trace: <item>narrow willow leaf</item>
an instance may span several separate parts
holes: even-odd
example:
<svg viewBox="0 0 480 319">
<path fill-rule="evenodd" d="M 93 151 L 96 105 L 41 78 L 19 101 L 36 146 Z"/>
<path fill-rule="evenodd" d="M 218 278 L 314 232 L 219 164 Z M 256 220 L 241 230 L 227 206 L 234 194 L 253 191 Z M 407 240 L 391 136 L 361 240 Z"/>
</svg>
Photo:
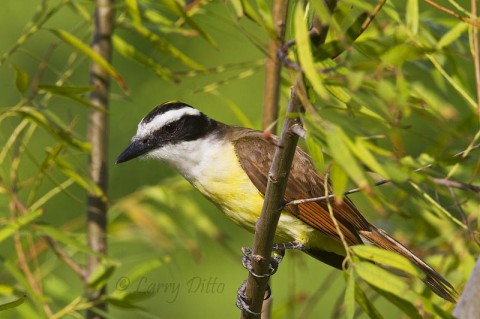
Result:
<svg viewBox="0 0 480 319">
<path fill-rule="evenodd" d="M 97 290 L 106 285 L 108 280 L 113 274 L 118 265 L 107 260 L 103 260 L 94 270 L 88 279 L 88 286 L 93 289 Z"/>
<path fill-rule="evenodd" d="M 359 187 L 365 187 L 368 185 L 367 180 L 365 174 L 360 166 L 352 154 L 350 150 L 348 145 L 349 141 L 348 138 L 340 127 L 332 127 L 326 138 L 332 156 L 337 164 L 341 166 L 346 173 L 352 178 Z"/>
<path fill-rule="evenodd" d="M 55 158 L 55 162 L 64 174 L 69 177 L 73 180 L 79 185 L 86 190 L 93 193 L 99 197 L 103 200 L 107 200 L 107 195 L 102 191 L 103 190 L 90 180 L 80 174 L 76 172 L 75 168 L 68 162 L 59 157 Z"/>
<path fill-rule="evenodd" d="M 92 17 L 89 10 L 83 5 L 78 2 L 74 1 L 69 1 L 68 4 L 74 11 L 86 21 L 90 23 L 91 23 L 92 19 Z"/>
<path fill-rule="evenodd" d="M 437 43 L 436 46 L 436 50 L 440 50 L 447 46 L 451 44 L 463 35 L 468 30 L 469 26 L 470 25 L 464 22 L 460 22 L 452 28 L 450 28 L 448 32 L 443 35 Z"/>
<path fill-rule="evenodd" d="M 180 17 L 185 20 L 185 22 L 198 32 L 205 40 L 213 46 L 213 47 L 218 48 L 218 45 L 211 36 L 207 33 L 189 16 L 187 14 L 185 10 L 180 3 L 175 0 L 161 0 L 172 12 L 176 14 Z"/>
<path fill-rule="evenodd" d="M 371 301 L 367 298 L 365 294 L 361 289 L 359 285 L 355 285 L 355 298 L 357 303 L 368 316 L 373 319 L 383 319 L 383 317 L 380 313 L 375 307 Z"/>
<path fill-rule="evenodd" d="M 348 181 L 348 177 L 344 170 L 341 168 L 337 162 L 334 162 L 334 163 L 331 170 L 330 179 L 331 177 L 333 191 L 336 199 L 342 199 L 344 195 L 343 195 L 346 190 Z"/>
<path fill-rule="evenodd" d="M 411 293 L 410 288 L 403 280 L 378 266 L 375 265 L 369 262 L 356 262 L 355 265 L 355 271 L 357 275 L 370 285 L 377 288 L 390 293 L 399 297 L 407 300 L 409 299 L 413 300 L 415 299 L 412 292 Z"/>
<path fill-rule="evenodd" d="M 74 138 L 70 132 L 61 127 L 57 124 L 45 113 L 40 112 L 36 109 L 32 107 L 23 107 L 14 111 L 23 117 L 24 117 L 32 121 L 42 127 L 52 135 L 72 146 L 85 152 L 90 152 L 90 146 L 88 143 L 80 141 Z"/>
<path fill-rule="evenodd" d="M 270 36 L 271 38 L 275 39 L 276 35 L 274 28 L 273 23 L 272 13 L 269 6 L 268 5 L 265 0 L 256 0 L 259 14 L 260 13 L 265 29 Z"/>
<path fill-rule="evenodd" d="M 253 123 L 252 123 L 248 117 L 244 112 L 241 107 L 240 107 L 233 101 L 225 96 L 221 94 L 217 94 L 216 92 L 212 92 L 215 96 L 219 98 L 222 102 L 226 104 L 229 109 L 234 113 L 236 118 L 240 123 L 242 126 L 249 127 L 254 127 Z"/>
<path fill-rule="evenodd" d="M 371 152 L 365 145 L 370 143 L 364 139 L 357 138 L 354 143 L 349 143 L 350 150 L 354 153 L 359 161 L 361 161 L 372 170 L 377 173 L 381 175 L 383 178 L 388 179 L 390 178 L 388 174 L 378 162 Z"/>
<path fill-rule="evenodd" d="M 310 4 L 312 5 L 315 11 L 315 13 L 324 24 L 329 25 L 330 25 L 332 21 L 332 17 L 333 17 L 329 10 L 324 1 L 312 1 Z"/>
<path fill-rule="evenodd" d="M 256 23 L 259 25 L 263 26 L 263 21 L 260 17 L 257 12 L 251 5 L 248 0 L 240 0 L 242 4 L 244 14 L 245 14 L 247 18 Z"/>
<path fill-rule="evenodd" d="M 417 269 L 409 260 L 402 256 L 396 253 L 388 251 L 379 247 L 363 245 L 359 245 L 351 247 L 354 254 L 362 258 L 387 266 L 397 269 L 416 277 L 422 279 L 425 277 L 423 272 Z"/>
<path fill-rule="evenodd" d="M 324 172 L 325 166 L 324 159 L 324 155 L 321 147 L 315 140 L 315 139 L 312 134 L 307 134 L 305 139 L 308 151 L 313 160 L 316 170 L 320 173 Z"/>
<path fill-rule="evenodd" d="M 419 9 L 418 0 L 409 0 L 407 1 L 406 12 L 406 23 L 407 27 L 413 34 L 417 34 L 418 33 L 419 21 Z"/>
<path fill-rule="evenodd" d="M 365 22 L 368 17 L 368 13 L 363 13 L 358 16 L 352 25 L 346 30 L 344 38 L 340 40 L 334 40 L 326 43 L 316 48 L 315 57 L 319 60 L 332 59 L 338 56 L 348 48 L 353 45 L 356 39 L 362 34 L 364 30 L 364 26 Z"/>
<path fill-rule="evenodd" d="M 179 81 L 174 77 L 169 69 L 163 67 L 154 61 L 155 60 L 138 50 L 132 45 L 131 45 L 118 36 L 114 34 L 113 39 L 114 46 L 116 51 L 122 55 L 135 61 L 143 65 L 160 77 L 166 79 L 176 82 Z"/>
<path fill-rule="evenodd" d="M 374 288 L 378 293 L 384 297 L 398 308 L 408 316 L 408 318 L 415 319 L 419 319 L 423 318 L 420 314 L 417 307 L 412 303 L 394 294 L 392 294 L 383 290 Z"/>
<path fill-rule="evenodd" d="M 127 276 L 131 283 L 152 271 L 159 268 L 163 266 L 171 261 L 170 257 L 166 256 L 161 259 L 155 259 L 147 261 L 135 266 L 130 272 L 129 270 L 128 276 Z"/>
<path fill-rule="evenodd" d="M 17 231 L 21 228 L 31 223 L 43 215 L 43 213 L 40 209 L 36 211 L 30 212 L 27 214 L 16 219 L 16 220 L 9 222 L 2 226 L 0 230 L 0 243 Z"/>
<path fill-rule="evenodd" d="M 142 23 L 139 9 L 137 0 L 125 0 L 125 3 L 127 7 L 127 10 L 132 19 L 134 25 L 141 25 Z"/>
<path fill-rule="evenodd" d="M 466 225 L 456 218 L 442 206 L 434 199 L 427 193 L 423 190 L 416 184 L 410 180 L 409 184 L 421 195 L 429 202 L 440 212 L 453 222 L 464 229 L 468 229 Z"/>
<path fill-rule="evenodd" d="M 349 270 L 347 277 L 348 276 L 347 284 L 344 297 L 344 301 L 346 314 L 346 318 L 349 319 L 353 319 L 355 314 L 355 287 L 356 285 L 353 270 Z"/>
<path fill-rule="evenodd" d="M 117 72 L 113 66 L 106 60 L 96 52 L 89 46 L 84 43 L 79 39 L 72 34 L 64 30 L 58 29 L 49 29 L 52 33 L 79 51 L 106 70 L 117 82 L 124 91 L 128 90 L 126 86 L 125 82 L 119 72 Z"/>
<path fill-rule="evenodd" d="M 237 18 L 240 18 L 244 16 L 244 12 L 242 2 L 242 0 L 230 0 L 229 2 L 231 3 L 235 11 Z"/>
<path fill-rule="evenodd" d="M 153 44 L 161 51 L 170 54 L 173 58 L 177 59 L 184 64 L 194 69 L 203 71 L 205 68 L 201 65 L 191 59 L 171 44 L 143 26 L 138 26 L 134 28 L 140 35 Z"/>
<path fill-rule="evenodd" d="M 41 235 L 45 235 L 50 237 L 56 241 L 65 245 L 76 249 L 81 252 L 101 257 L 104 256 L 94 251 L 89 247 L 81 241 L 67 234 L 66 232 L 54 227 L 44 224 L 40 224 L 36 226 L 37 233 Z"/>
<path fill-rule="evenodd" d="M 411 44 L 405 43 L 401 43 L 403 44 L 396 45 L 392 47 L 387 51 L 381 55 L 381 60 L 386 63 L 391 65 L 398 66 L 402 65 L 404 62 L 414 60 L 423 57 L 425 53 L 428 53 L 431 49 L 422 48 L 418 46 Z"/>
<path fill-rule="evenodd" d="M 312 86 L 315 91 L 322 99 L 327 100 L 329 97 L 327 90 L 323 84 L 320 74 L 317 70 L 313 60 L 310 39 L 304 18 L 305 14 L 301 2 L 296 7 L 294 16 L 295 36 L 297 47 L 297 52 L 300 63 L 305 75 L 312 85 Z"/>
<path fill-rule="evenodd" d="M 15 83 L 18 90 L 21 94 L 25 93 L 28 88 L 30 81 L 29 74 L 24 71 L 18 67 L 14 65 L 11 65 L 15 72 L 16 76 L 16 78 Z"/>
<path fill-rule="evenodd" d="M 28 296 L 24 295 L 19 298 L 13 301 L 7 303 L 1 304 L 0 305 L 0 311 L 1 311 L 17 307 L 24 303 L 27 297 Z"/>
<path fill-rule="evenodd" d="M 94 90 L 96 88 L 92 86 L 65 86 L 49 85 L 43 84 L 38 86 L 39 90 L 59 95 L 77 95 L 89 92 Z"/>
</svg>

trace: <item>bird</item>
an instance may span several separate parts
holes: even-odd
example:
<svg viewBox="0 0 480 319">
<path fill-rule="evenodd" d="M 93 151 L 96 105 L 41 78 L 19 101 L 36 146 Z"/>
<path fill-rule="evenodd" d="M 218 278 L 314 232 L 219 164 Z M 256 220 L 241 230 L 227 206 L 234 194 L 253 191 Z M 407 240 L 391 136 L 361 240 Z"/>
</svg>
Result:
<svg viewBox="0 0 480 319">
<path fill-rule="evenodd" d="M 231 221 L 253 233 L 261 211 L 268 180 L 268 173 L 277 145 L 278 138 L 272 135 L 267 139 L 262 131 L 238 126 L 228 125 L 213 119 L 186 103 L 178 101 L 168 101 L 153 108 L 140 122 L 130 144 L 118 157 L 116 163 L 123 163 L 138 157 L 149 158 L 169 164 L 224 213 Z M 286 205 L 281 213 L 275 235 L 275 243 L 296 248 L 324 263 L 341 270 L 347 252 L 324 200 L 295 205 Z M 423 281 L 435 294 L 452 303 L 456 302 L 457 294 L 453 286 L 430 266 L 398 241 L 366 220 L 351 200 L 346 196 L 341 202 L 331 201 L 333 214 L 348 246 L 361 245 L 373 245 L 399 254 L 408 259 L 424 273 Z M 317 171 L 311 157 L 297 146 L 289 175 L 284 196 L 285 203 L 294 200 L 318 197 L 325 195 L 325 179 Z"/>
</svg>

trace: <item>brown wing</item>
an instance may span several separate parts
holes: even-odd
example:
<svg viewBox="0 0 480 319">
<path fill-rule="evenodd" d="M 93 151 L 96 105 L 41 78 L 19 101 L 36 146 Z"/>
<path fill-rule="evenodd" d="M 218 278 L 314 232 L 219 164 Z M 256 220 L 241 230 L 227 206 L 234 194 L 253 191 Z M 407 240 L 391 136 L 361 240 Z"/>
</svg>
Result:
<svg viewBox="0 0 480 319">
<path fill-rule="evenodd" d="M 382 248 L 399 253 L 417 265 L 427 276 L 422 280 L 432 291 L 448 301 L 455 302 L 457 294 L 452 285 L 427 264 L 407 248 L 383 231 L 370 224 L 360 213 L 349 199 L 345 198 L 342 204 L 338 205 L 332 202 L 334 215 L 346 240 L 349 245 L 362 244 L 360 234 L 371 243 Z M 268 172 L 275 152 L 275 146 L 262 138 L 262 132 L 252 131 L 237 131 L 238 138 L 234 138 L 235 147 L 240 163 L 255 186 L 264 194 L 266 189 Z M 285 194 L 285 201 L 325 196 L 324 180 L 316 171 L 310 157 L 298 147 L 297 149 L 289 177 Z M 308 203 L 296 206 L 287 206 L 286 210 L 290 212 L 306 223 L 333 238 L 339 240 L 338 234 L 331 218 L 325 201 Z M 323 250 L 319 247 L 313 247 L 305 252 L 322 261 L 334 267 L 341 268 L 343 257 Z"/>
<path fill-rule="evenodd" d="M 264 194 L 266 189 L 268 172 L 275 152 L 275 146 L 263 138 L 261 132 L 251 131 L 246 134 L 244 130 L 241 137 L 234 141 L 237 154 L 241 165 L 255 186 Z M 309 155 L 297 148 L 288 181 L 285 196 L 285 201 L 325 196 L 324 179 L 317 173 Z M 370 225 L 357 210 L 351 201 L 346 198 L 341 205 L 336 204 L 332 201 L 334 215 L 347 242 L 351 245 L 362 244 L 358 231 L 363 230 L 370 230 Z M 286 210 L 290 212 L 309 225 L 334 238 L 340 240 L 338 233 L 328 211 L 326 201 L 308 203 L 295 206 L 287 206 Z"/>
</svg>

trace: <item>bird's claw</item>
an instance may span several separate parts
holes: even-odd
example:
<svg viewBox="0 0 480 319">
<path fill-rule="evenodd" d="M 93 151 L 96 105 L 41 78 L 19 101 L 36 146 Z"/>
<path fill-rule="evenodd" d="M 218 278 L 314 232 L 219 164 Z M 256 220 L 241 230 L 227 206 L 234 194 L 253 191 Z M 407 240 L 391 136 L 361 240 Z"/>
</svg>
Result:
<svg viewBox="0 0 480 319">
<path fill-rule="evenodd" d="M 273 275 L 277 272 L 279 264 L 283 259 L 283 255 L 278 254 L 272 257 L 271 256 L 269 267 L 269 273 L 267 274 L 256 274 L 253 269 L 252 263 L 252 259 L 253 253 L 252 249 L 248 247 L 243 247 L 242 250 L 243 253 L 242 262 L 243 267 L 248 270 L 251 275 L 255 277 L 260 278 L 269 277 Z"/>
<path fill-rule="evenodd" d="M 251 310 L 250 311 L 250 307 L 247 303 L 247 299 L 245 293 L 246 292 L 247 280 L 245 280 L 242 284 L 237 291 L 237 295 L 236 306 L 241 310 L 253 315 L 260 315 L 260 313 L 257 313 Z M 267 283 L 266 288 L 266 295 L 263 300 L 267 300 L 271 295 L 271 289 L 269 285 Z"/>
<path fill-rule="evenodd" d="M 237 294 L 236 306 L 241 310 L 253 315 L 260 315 L 260 313 L 257 313 L 252 311 L 247 303 L 246 298 L 247 300 L 245 293 L 247 284 L 247 280 L 245 280 L 238 289 Z"/>
</svg>

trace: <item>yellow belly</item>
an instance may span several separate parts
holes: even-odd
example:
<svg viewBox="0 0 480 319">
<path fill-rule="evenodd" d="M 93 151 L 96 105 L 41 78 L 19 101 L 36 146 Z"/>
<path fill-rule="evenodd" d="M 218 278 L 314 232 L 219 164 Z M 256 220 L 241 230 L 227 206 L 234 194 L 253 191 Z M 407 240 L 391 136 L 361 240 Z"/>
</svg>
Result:
<svg viewBox="0 0 480 319">
<path fill-rule="evenodd" d="M 232 221 L 251 232 L 255 232 L 255 224 L 258 219 L 262 209 L 264 197 L 253 184 L 240 165 L 237 158 L 232 145 L 226 145 L 224 150 L 219 154 L 218 158 L 211 158 L 210 164 L 203 167 L 193 183 L 195 187 L 221 209 Z M 307 247 L 317 247 L 329 251 L 344 254 L 343 246 L 337 241 L 308 225 L 288 212 L 283 211 L 279 220 L 276 233 L 275 242 L 279 243 L 283 243 L 295 241 L 301 243 Z"/>
</svg>

